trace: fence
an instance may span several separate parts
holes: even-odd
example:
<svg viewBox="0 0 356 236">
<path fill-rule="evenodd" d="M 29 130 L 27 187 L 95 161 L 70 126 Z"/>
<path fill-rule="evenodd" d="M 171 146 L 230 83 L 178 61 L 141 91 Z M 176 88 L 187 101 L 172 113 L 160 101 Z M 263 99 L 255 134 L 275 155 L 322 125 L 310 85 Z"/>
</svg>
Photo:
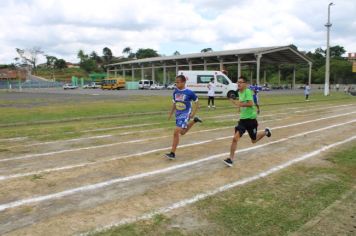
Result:
<svg viewBox="0 0 356 236">
<path fill-rule="evenodd" d="M 49 88 L 62 87 L 63 85 L 63 83 L 58 82 L 40 81 L 28 81 L 24 82 L 14 81 L 0 81 L 0 89 L 12 89 L 31 88 Z"/>
</svg>

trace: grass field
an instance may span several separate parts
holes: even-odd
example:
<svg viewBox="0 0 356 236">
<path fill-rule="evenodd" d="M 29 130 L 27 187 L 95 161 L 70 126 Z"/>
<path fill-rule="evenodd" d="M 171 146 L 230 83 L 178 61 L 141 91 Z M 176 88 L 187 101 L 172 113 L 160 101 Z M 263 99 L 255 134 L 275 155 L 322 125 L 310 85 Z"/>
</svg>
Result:
<svg viewBox="0 0 356 236">
<path fill-rule="evenodd" d="M 81 233 L 97 235 L 326 235 L 353 235 L 356 231 L 356 203 L 356 138 L 344 141 L 356 135 L 356 98 L 339 92 L 325 98 L 321 93 L 313 93 L 311 102 L 305 102 L 302 94 L 276 95 L 262 93 L 260 97 L 262 113 L 259 118 L 260 130 L 267 126 L 272 128 L 273 136 L 253 146 L 245 135 L 239 144 L 236 165 L 227 169 L 221 161 L 229 150 L 233 129 L 238 117 L 235 108 L 226 99 L 217 99 L 217 110 L 207 110 L 205 99 L 200 99 L 201 107 L 198 115 L 205 121 L 200 125 L 196 125 L 186 136 L 182 136 L 175 161 L 166 161 L 162 155 L 170 149 L 174 120 L 166 120 L 171 104 L 170 97 L 150 97 L 140 96 L 117 99 L 110 97 L 95 98 L 83 96 L 73 97 L 74 101 L 65 97 L 29 97 L 25 94 L 18 94 L 15 99 L 5 92 L 0 92 L 0 189 L 0 235 L 71 235 Z M 225 187 L 240 181 L 235 187 Z M 297 161 L 301 156 L 309 156 Z"/>
<path fill-rule="evenodd" d="M 355 187 L 356 171 L 356 145 L 349 145 L 342 150 L 332 153 L 325 157 L 323 165 L 307 162 L 284 170 L 277 174 L 250 184 L 201 201 L 186 209 L 182 209 L 179 213 L 166 215 L 157 215 L 151 220 L 126 225 L 93 235 L 103 236 L 112 235 L 286 235 L 293 232 L 300 235 L 353 235 L 356 231 L 355 226 L 356 208 L 334 214 L 330 212 L 327 216 L 332 216 L 332 225 L 326 225 L 319 230 L 316 226 L 306 229 L 301 228 L 307 223 L 316 217 L 325 209 L 339 199 L 345 194 L 351 191 L 350 197 L 340 204 L 346 203 L 356 207 L 356 203 L 352 202 L 355 198 L 356 191 Z M 348 219 L 342 221 L 337 218 L 345 215 Z M 339 229 L 340 225 L 345 228 Z M 190 222 L 185 222 L 188 218 Z"/>
</svg>

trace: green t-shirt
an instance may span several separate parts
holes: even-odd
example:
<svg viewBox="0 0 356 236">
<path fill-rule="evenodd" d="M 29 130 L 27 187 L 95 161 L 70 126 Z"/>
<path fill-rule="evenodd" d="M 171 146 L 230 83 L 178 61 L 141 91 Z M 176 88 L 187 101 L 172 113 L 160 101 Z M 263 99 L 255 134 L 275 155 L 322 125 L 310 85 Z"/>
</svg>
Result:
<svg viewBox="0 0 356 236">
<path fill-rule="evenodd" d="M 256 119 L 257 115 L 256 110 L 254 105 L 250 107 L 240 107 L 240 119 Z M 243 92 L 239 92 L 239 101 L 243 103 L 247 103 L 249 101 L 253 101 L 253 93 L 250 89 L 246 88 Z"/>
</svg>

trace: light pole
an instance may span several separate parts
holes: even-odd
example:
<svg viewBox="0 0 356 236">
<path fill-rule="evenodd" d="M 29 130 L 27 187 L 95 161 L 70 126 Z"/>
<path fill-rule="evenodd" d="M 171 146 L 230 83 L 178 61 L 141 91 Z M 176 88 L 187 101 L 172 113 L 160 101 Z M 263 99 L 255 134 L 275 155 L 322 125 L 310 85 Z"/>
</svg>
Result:
<svg viewBox="0 0 356 236">
<path fill-rule="evenodd" d="M 327 42 L 326 59 L 326 67 L 325 78 L 325 82 L 324 95 L 327 96 L 329 95 L 329 91 L 330 69 L 330 47 L 329 43 L 330 33 L 330 29 L 332 25 L 330 22 L 330 7 L 335 4 L 333 4 L 331 1 L 328 6 L 328 21 L 325 25 L 326 28 L 327 26 Z"/>
</svg>

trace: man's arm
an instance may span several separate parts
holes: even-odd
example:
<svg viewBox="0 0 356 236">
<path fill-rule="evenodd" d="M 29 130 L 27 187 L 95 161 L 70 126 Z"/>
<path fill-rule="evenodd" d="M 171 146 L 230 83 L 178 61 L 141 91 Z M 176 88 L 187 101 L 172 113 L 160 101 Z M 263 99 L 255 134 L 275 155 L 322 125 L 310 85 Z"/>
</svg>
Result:
<svg viewBox="0 0 356 236">
<path fill-rule="evenodd" d="M 252 100 L 250 100 L 246 102 L 238 102 L 240 103 L 239 106 L 240 107 L 252 107 L 254 104 Z"/>
<path fill-rule="evenodd" d="M 170 120 L 172 116 L 176 109 L 175 103 L 173 103 L 172 106 L 171 110 L 168 117 L 168 120 Z"/>
</svg>

